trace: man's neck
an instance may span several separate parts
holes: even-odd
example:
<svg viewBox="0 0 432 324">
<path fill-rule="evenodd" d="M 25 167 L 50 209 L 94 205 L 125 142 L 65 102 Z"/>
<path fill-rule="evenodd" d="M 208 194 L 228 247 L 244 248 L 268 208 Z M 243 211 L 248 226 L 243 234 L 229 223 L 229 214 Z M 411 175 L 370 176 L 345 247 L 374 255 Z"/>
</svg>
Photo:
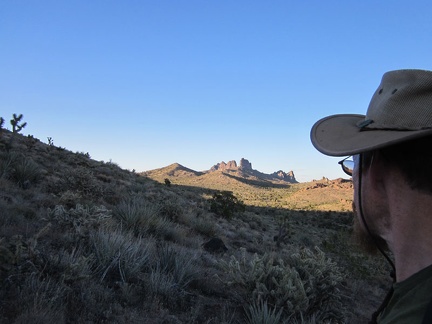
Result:
<svg viewBox="0 0 432 324">
<path fill-rule="evenodd" d="M 386 239 L 395 259 L 396 275 L 396 281 L 399 282 L 404 280 L 426 267 L 432 264 L 432 214 L 432 198 L 430 195 L 421 193 L 417 191 L 408 190 L 404 192 L 398 199 L 391 204 L 391 228 L 387 235 Z"/>
</svg>

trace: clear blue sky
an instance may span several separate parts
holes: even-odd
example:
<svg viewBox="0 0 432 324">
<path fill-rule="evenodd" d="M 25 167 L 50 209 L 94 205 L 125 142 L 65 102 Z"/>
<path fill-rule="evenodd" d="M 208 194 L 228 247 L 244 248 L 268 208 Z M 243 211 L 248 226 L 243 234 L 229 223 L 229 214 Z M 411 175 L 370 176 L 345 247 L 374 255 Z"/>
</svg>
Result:
<svg viewBox="0 0 432 324">
<path fill-rule="evenodd" d="M 249 159 L 254 169 L 268 173 L 293 170 L 299 182 L 323 177 L 335 178 L 344 176 L 336 162 L 340 159 L 320 155 L 310 143 L 309 132 L 314 122 L 324 116 L 339 113 L 364 113 L 384 71 L 403 68 L 432 69 L 432 1 L 322 1 L 186 0 L 118 1 L 78 0 L 64 1 L 1 0 L 0 5 L 0 115 L 9 120 L 13 113 L 22 113 L 28 124 L 23 133 L 33 135 L 46 143 L 49 136 L 55 144 L 76 152 L 88 152 L 93 159 L 118 163 L 121 167 L 139 172 L 166 166 L 175 162 L 201 172 L 222 161 Z"/>
</svg>

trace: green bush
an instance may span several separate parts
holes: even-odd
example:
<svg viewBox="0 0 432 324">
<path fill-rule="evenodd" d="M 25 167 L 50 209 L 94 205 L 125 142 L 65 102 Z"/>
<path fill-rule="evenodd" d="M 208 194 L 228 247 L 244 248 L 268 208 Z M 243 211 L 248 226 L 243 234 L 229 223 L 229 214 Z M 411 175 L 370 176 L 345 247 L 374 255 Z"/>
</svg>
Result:
<svg viewBox="0 0 432 324">
<path fill-rule="evenodd" d="M 245 206 L 243 202 L 233 195 L 232 191 L 222 191 L 214 193 L 210 202 L 210 210 L 218 215 L 222 216 L 226 218 L 231 218 L 235 213 L 240 212 L 245 212 Z"/>
</svg>

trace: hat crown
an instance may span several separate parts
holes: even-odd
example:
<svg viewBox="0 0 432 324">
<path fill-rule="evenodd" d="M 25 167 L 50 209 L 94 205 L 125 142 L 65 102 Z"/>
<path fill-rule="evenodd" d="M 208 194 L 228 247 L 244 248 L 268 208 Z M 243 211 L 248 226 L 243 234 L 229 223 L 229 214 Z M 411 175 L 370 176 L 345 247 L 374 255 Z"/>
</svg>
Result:
<svg viewBox="0 0 432 324">
<path fill-rule="evenodd" d="M 371 120 L 372 122 L 366 124 L 368 129 L 418 130 L 432 128 L 432 72 L 420 70 L 398 70 L 385 73 L 383 77 L 380 85 L 374 94 L 369 105 L 365 119 L 366 121 Z"/>
</svg>

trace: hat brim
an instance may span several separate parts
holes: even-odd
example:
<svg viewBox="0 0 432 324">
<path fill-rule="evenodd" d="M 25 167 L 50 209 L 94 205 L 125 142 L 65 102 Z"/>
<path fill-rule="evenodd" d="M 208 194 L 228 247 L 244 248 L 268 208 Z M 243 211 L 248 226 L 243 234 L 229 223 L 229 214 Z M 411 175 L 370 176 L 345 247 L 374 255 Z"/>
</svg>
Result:
<svg viewBox="0 0 432 324">
<path fill-rule="evenodd" d="M 356 125 L 365 119 L 365 115 L 349 114 L 341 114 L 326 117 L 315 123 L 311 130 L 311 141 L 317 150 L 326 155 L 333 156 L 344 156 L 357 154 L 399 143 L 408 140 L 432 134 L 432 129 L 420 130 L 380 130 L 376 129 L 366 130 L 362 130 Z"/>
</svg>

